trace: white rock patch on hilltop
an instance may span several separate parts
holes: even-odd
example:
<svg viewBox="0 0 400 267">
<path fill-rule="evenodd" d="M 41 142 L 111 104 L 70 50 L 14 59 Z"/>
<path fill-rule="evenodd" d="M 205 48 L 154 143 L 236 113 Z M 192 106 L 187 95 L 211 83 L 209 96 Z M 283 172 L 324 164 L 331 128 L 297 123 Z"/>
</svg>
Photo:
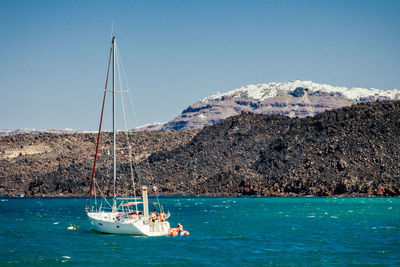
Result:
<svg viewBox="0 0 400 267">
<path fill-rule="evenodd" d="M 256 100 L 263 100 L 277 96 L 279 90 L 286 92 L 292 91 L 299 87 L 306 88 L 311 92 L 317 92 L 317 91 L 329 93 L 341 93 L 351 100 L 359 100 L 360 98 L 377 97 L 386 97 L 394 100 L 399 94 L 399 90 L 395 89 L 389 90 L 357 88 L 358 87 L 351 88 L 332 86 L 331 85 L 314 83 L 310 81 L 304 81 L 296 80 L 296 81 L 273 83 L 255 85 L 251 84 L 225 93 L 220 93 L 204 98 L 201 102 L 216 101 L 222 100 L 225 97 L 245 97 Z"/>
</svg>

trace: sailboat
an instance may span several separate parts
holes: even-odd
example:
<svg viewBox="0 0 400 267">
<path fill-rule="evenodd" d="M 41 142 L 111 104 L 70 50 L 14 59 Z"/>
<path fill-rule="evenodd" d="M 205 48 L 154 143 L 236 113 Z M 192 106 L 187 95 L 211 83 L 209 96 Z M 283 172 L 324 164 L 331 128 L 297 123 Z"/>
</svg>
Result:
<svg viewBox="0 0 400 267">
<path fill-rule="evenodd" d="M 163 207 L 159 201 L 150 203 L 148 197 L 149 188 L 145 183 L 140 174 L 139 168 L 134 156 L 133 149 L 130 144 L 128 136 L 129 132 L 126 125 L 125 108 L 125 104 L 122 102 L 125 125 L 126 129 L 122 132 L 116 130 L 116 94 L 119 93 L 123 94 L 129 92 L 122 88 L 116 89 L 116 78 L 120 78 L 120 74 L 116 74 L 117 70 L 121 72 L 121 66 L 119 53 L 117 49 L 116 38 L 113 34 L 111 42 L 103 101 L 101 112 L 99 129 L 97 137 L 96 150 L 93 166 L 91 183 L 88 204 L 86 208 L 86 213 L 92 229 L 101 233 L 124 234 L 144 236 L 163 236 L 169 234 L 170 225 L 168 221 L 169 214 L 164 213 Z M 96 171 L 96 165 L 99 160 L 99 153 L 101 137 L 104 109 L 107 93 L 111 93 L 112 97 L 112 149 L 112 163 L 109 159 L 112 170 L 113 192 L 112 203 L 101 190 L 100 186 L 95 177 Z M 116 192 L 117 172 L 117 157 L 119 162 L 123 160 L 125 165 L 129 165 L 133 196 L 128 196 L 118 197 Z M 117 134 L 126 134 L 126 140 L 124 149 L 128 153 L 122 152 L 121 159 L 119 153 L 123 149 L 117 146 Z M 110 73 L 110 64 L 112 73 L 112 91 L 107 89 Z M 154 212 L 149 214 L 149 204 L 155 205 Z M 158 201 L 157 187 L 153 184 L 152 189 L 155 193 Z M 140 194 L 136 195 L 136 185 L 139 185 Z M 97 194 L 99 191 L 102 194 L 99 202 Z M 119 84 L 121 88 L 121 80 Z"/>
</svg>

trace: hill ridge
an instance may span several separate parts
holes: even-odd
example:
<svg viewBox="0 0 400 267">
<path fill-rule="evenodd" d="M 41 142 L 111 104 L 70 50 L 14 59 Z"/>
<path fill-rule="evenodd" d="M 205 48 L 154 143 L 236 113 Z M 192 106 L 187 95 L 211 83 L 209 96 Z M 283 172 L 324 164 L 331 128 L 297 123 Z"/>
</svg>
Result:
<svg viewBox="0 0 400 267">
<path fill-rule="evenodd" d="M 275 82 L 244 86 L 224 93 L 218 93 L 204 98 L 191 105 L 175 118 L 164 125 L 161 130 L 200 129 L 206 126 L 217 123 L 229 117 L 240 114 L 243 111 L 264 114 L 279 114 L 291 117 L 300 117 L 313 116 L 326 110 L 335 109 L 358 103 L 388 100 L 400 100 L 400 91 L 396 89 L 386 90 L 377 89 L 373 88 L 369 89 L 355 87 L 349 88 L 324 84 L 320 84 L 309 81 L 301 81 L 297 80 L 288 82 Z"/>
<path fill-rule="evenodd" d="M 243 112 L 213 125 L 205 127 L 201 130 L 128 133 L 133 146 L 144 176 L 155 179 L 162 195 L 243 196 L 331 196 L 335 195 L 354 196 L 400 196 L 400 100 L 357 104 L 352 106 L 324 112 L 313 117 L 291 118 L 281 115 L 268 115 Z M 6 136 L 0 138 L 0 195 L 53 196 L 86 196 L 90 185 L 90 175 L 96 138 L 95 134 L 52 134 Z M 101 150 L 96 176 L 99 185 L 109 187 L 105 194 L 111 194 L 110 172 L 105 166 L 107 159 L 107 147 Z M 117 184 L 117 191 L 122 195 L 129 194 L 129 165 L 121 164 L 118 170 L 120 174 Z M 106 132 L 102 138 L 110 144 L 111 136 Z M 123 136 L 118 141 L 125 142 Z"/>
</svg>

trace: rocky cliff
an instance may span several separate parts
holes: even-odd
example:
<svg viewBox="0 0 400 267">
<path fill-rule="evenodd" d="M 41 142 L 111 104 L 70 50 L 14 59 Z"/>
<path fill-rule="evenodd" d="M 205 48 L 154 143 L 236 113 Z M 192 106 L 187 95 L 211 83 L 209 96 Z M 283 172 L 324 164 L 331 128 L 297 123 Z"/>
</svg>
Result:
<svg viewBox="0 0 400 267">
<path fill-rule="evenodd" d="M 299 118 L 291 118 L 279 115 L 272 116 L 248 113 L 229 118 L 216 125 L 206 127 L 187 144 L 172 151 L 154 153 L 148 159 L 151 169 L 157 173 L 164 190 L 194 195 L 226 195 L 315 195 L 319 196 L 342 195 L 400 195 L 400 187 L 400 102 L 375 102 L 324 112 L 313 117 Z"/>
<path fill-rule="evenodd" d="M 97 134 L 90 133 L 57 134 L 47 133 L 39 134 L 24 134 L 4 137 L 0 137 L 0 195 L 51 196 L 84 196 L 88 195 L 96 144 Z M 170 131 L 166 132 L 136 132 L 118 134 L 118 152 L 127 154 L 127 136 L 134 149 L 136 161 L 142 161 L 154 152 L 172 150 L 189 142 L 198 131 Z M 99 152 L 96 175 L 99 185 L 106 187 L 107 194 L 111 194 L 111 180 L 112 174 L 110 170 L 112 159 L 110 155 L 111 145 L 111 133 L 104 132 L 101 136 L 101 144 Z M 127 193 L 131 188 L 125 186 L 130 178 L 127 174 L 128 170 L 123 163 L 118 171 L 119 178 L 120 194 Z M 117 161 L 126 162 L 128 158 L 119 153 Z"/>
<path fill-rule="evenodd" d="M 130 132 L 128 137 L 135 148 L 136 157 L 141 167 L 140 171 L 145 177 L 154 178 L 163 195 L 245 195 L 268 196 L 302 196 L 306 195 L 323 196 L 339 195 L 362 196 L 400 196 L 400 101 L 359 104 L 337 110 L 326 111 L 313 117 L 291 118 L 287 116 L 246 113 L 231 117 L 215 125 L 205 127 L 200 131 Z M 89 189 L 95 138 L 95 134 L 40 134 L 36 135 L 19 135 L 0 138 L 0 194 L 13 195 L 47 195 L 51 196 L 86 195 Z M 111 143 L 109 134 L 105 132 L 96 175 L 99 186 L 108 188 L 105 193 L 111 195 L 110 171 L 106 166 L 110 161 L 108 153 Z M 129 194 L 129 165 L 122 161 L 118 173 L 117 191 L 122 194 Z M 119 153 L 123 154 L 127 147 L 125 135 L 121 135 Z"/>
<path fill-rule="evenodd" d="M 205 98 L 193 104 L 187 108 L 177 117 L 164 125 L 161 129 L 166 130 L 196 129 L 217 123 L 231 116 L 240 114 L 242 111 L 260 114 L 270 114 L 285 115 L 291 117 L 300 117 L 313 116 L 326 110 L 334 109 L 358 103 L 369 102 L 379 100 L 389 100 L 400 99 L 400 90 L 387 90 L 339 87 L 324 84 L 320 84 L 309 81 L 292 81 L 290 82 L 284 82 L 252 85 L 248 85 L 225 93 L 220 93 Z"/>
</svg>

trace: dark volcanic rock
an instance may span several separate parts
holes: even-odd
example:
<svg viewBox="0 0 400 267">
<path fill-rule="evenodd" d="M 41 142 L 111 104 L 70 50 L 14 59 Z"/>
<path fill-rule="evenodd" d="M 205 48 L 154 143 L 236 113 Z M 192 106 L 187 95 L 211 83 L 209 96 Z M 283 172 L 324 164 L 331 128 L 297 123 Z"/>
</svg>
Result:
<svg viewBox="0 0 400 267">
<path fill-rule="evenodd" d="M 303 97 L 305 95 L 305 91 L 309 91 L 308 90 L 306 87 L 305 89 L 301 87 L 297 87 L 293 92 L 290 92 L 291 95 L 295 97 Z"/>
<path fill-rule="evenodd" d="M 187 194 L 214 195 L 315 195 L 319 196 L 342 195 L 400 195 L 399 169 L 400 147 L 396 144 L 400 143 L 400 102 L 375 102 L 368 104 L 362 104 L 337 110 L 328 111 L 313 117 L 291 119 L 284 116 L 271 116 L 246 113 L 227 119 L 216 125 L 206 127 L 186 145 L 166 153 L 162 152 L 156 153 L 149 157 L 149 166 L 160 178 L 161 183 L 183 183 L 182 187 Z"/>
<path fill-rule="evenodd" d="M 198 112 L 202 110 L 209 109 L 213 106 L 210 105 L 207 105 L 202 107 L 196 108 L 194 108 L 190 107 L 190 106 L 183 111 L 182 114 L 192 112 Z"/>
<path fill-rule="evenodd" d="M 238 195 L 261 196 L 301 196 L 305 195 L 324 196 L 338 195 L 361 196 L 400 196 L 400 102 L 373 102 L 325 112 L 312 117 L 301 118 L 291 118 L 280 115 L 265 115 L 245 113 L 226 119 L 218 124 L 206 127 L 199 132 L 168 131 L 163 133 L 145 132 L 130 134 L 129 138 L 135 148 L 136 158 L 145 177 L 154 178 L 163 195 Z M 42 134 L 38 135 L 21 135 L 0 138 L 0 194 L 15 195 L 23 191 L 27 196 L 54 195 L 87 195 L 89 188 L 96 136 L 92 134 L 69 134 L 63 135 Z M 104 138 L 96 174 L 98 185 L 108 188 L 106 194 L 111 194 L 110 170 L 105 167 L 109 161 L 107 151 L 111 145 L 109 133 L 103 133 Z M 125 163 L 118 168 L 118 193 L 129 194 L 129 165 Z M 126 147 L 125 137 L 121 136 L 122 147 Z"/>
<path fill-rule="evenodd" d="M 51 134 L 45 133 L 36 135 L 27 134 L 11 136 L 0 138 L 0 195 L 53 196 L 83 196 L 88 195 L 97 135 L 93 134 Z M 141 161 L 156 151 L 168 151 L 189 142 L 198 131 L 170 131 L 168 132 L 141 132 L 129 133 L 130 142 L 133 146 L 136 160 Z M 109 189 L 107 194 L 111 194 L 111 180 L 110 170 L 107 166 L 111 163 L 111 157 L 107 154 L 111 149 L 111 133 L 102 133 L 99 155 L 96 173 L 97 183 Z M 128 194 L 130 177 L 129 173 L 129 165 L 123 162 L 118 171 L 118 192 L 122 194 Z M 126 147 L 126 135 L 122 134 L 117 138 L 122 147 Z"/>
</svg>

